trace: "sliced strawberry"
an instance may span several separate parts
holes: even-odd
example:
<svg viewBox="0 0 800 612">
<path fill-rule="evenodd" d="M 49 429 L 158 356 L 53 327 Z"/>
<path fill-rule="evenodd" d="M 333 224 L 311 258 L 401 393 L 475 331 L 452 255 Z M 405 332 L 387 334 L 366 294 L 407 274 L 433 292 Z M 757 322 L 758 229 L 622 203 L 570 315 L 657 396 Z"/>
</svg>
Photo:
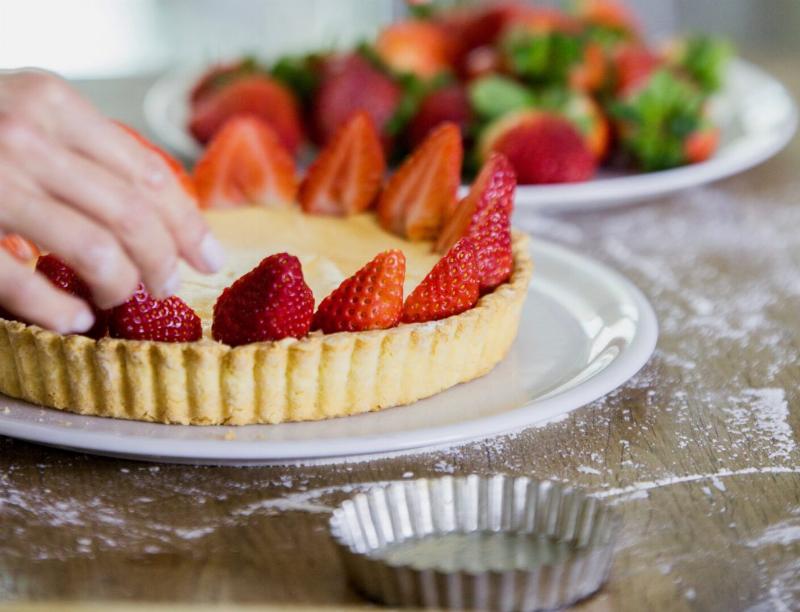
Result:
<svg viewBox="0 0 800 612">
<path fill-rule="evenodd" d="M 377 211 L 379 221 L 386 230 L 413 241 L 431 239 L 436 236 L 446 215 L 455 205 L 463 155 L 461 135 L 457 125 L 447 122 L 438 127 L 418 146 L 389 179 L 379 199 Z"/>
<path fill-rule="evenodd" d="M 432 22 L 413 19 L 394 23 L 380 31 L 375 44 L 375 49 L 378 55 L 387 66 L 398 73 L 410 73 L 424 79 L 428 79 L 451 68 L 452 47 L 445 30 Z"/>
<path fill-rule="evenodd" d="M 405 275 L 405 256 L 400 250 L 392 250 L 381 253 L 350 277 L 321 302 L 313 320 L 313 329 L 322 331 L 327 334 L 345 331 L 349 332 L 391 328 L 399 324 L 403 310 L 403 286 Z"/>
<path fill-rule="evenodd" d="M 295 256 L 283 252 L 268 257 L 261 261 L 258 266 L 237 280 L 221 294 L 215 305 L 212 332 L 214 339 L 232 346 L 265 341 L 276 341 L 288 337 L 301 338 L 307 335 L 310 329 L 314 310 L 314 298 L 311 290 L 305 282 L 300 262 Z"/>
<path fill-rule="evenodd" d="M 478 272 L 480 284 L 480 290 L 482 294 L 490 292 L 510 278 L 513 267 L 512 241 L 509 215 L 503 209 L 499 201 L 495 201 L 484 218 L 480 221 L 468 235 L 474 240 L 477 249 Z"/>
<path fill-rule="evenodd" d="M 348 120 L 320 153 L 309 169 L 300 189 L 299 200 L 306 212 L 321 214 L 348 215 L 363 211 L 371 205 L 380 189 L 386 167 L 382 146 L 371 117 L 365 111 L 359 111 Z"/>
<path fill-rule="evenodd" d="M 181 162 L 143 136 L 135 129 L 119 121 L 114 122 L 130 135 L 134 137 L 138 142 L 159 155 L 166 163 L 183 188 L 191 197 L 196 198 L 196 191 L 194 183 L 191 177 Z"/>
<path fill-rule="evenodd" d="M 444 122 L 452 122 L 459 127 L 463 136 L 466 132 L 472 113 L 467 94 L 463 86 L 455 84 L 435 90 L 423 98 L 408 128 L 408 134 L 411 144 L 415 146 L 422 142 L 430 132 Z"/>
<path fill-rule="evenodd" d="M 236 80 L 227 86 L 201 99 L 193 108 L 189 126 L 191 132 L 199 142 L 206 144 L 230 118 L 240 115 L 255 115 L 265 121 L 275 130 L 284 146 L 294 154 L 303 137 L 298 104 L 294 94 L 280 82 L 263 75 L 256 75 Z"/>
<path fill-rule="evenodd" d="M 498 153 L 491 153 L 473 183 L 468 194 L 458 204 L 442 229 L 436 244 L 436 250 L 441 253 L 445 253 L 450 249 L 463 237 L 471 233 L 495 205 L 510 219 L 513 209 L 513 201 L 516 184 L 516 177 L 508 159 Z"/>
<path fill-rule="evenodd" d="M 684 154 L 688 163 L 699 163 L 708 159 L 713 155 L 717 148 L 719 143 L 719 130 L 714 127 L 708 127 L 696 131 L 690 134 L 687 138 L 684 144 Z"/>
<path fill-rule="evenodd" d="M 36 265 L 36 271 L 45 276 L 52 284 L 60 289 L 85 301 L 90 307 L 95 318 L 95 322 L 91 329 L 83 335 L 98 339 L 106 335 L 108 323 L 109 311 L 100 309 L 94 304 L 89 287 L 69 266 L 53 255 L 49 254 L 38 257 Z"/>
<path fill-rule="evenodd" d="M 294 160 L 281 144 L 273 130 L 259 118 L 250 116 L 233 117 L 213 139 L 194 169 L 194 179 L 200 206 L 204 208 L 223 208 L 245 204 L 288 205 L 294 202 L 297 190 Z"/>
<path fill-rule="evenodd" d="M 379 132 L 386 137 L 385 129 L 388 122 L 393 117 L 402 98 L 401 88 L 363 57 L 357 54 L 331 58 L 326 62 L 322 81 L 312 102 L 312 113 L 318 142 L 325 144 L 332 138 L 338 129 L 355 111 L 362 110 L 369 114 Z"/>
<path fill-rule="evenodd" d="M 172 296 L 158 301 L 149 294 L 141 283 L 132 297 L 124 303 L 112 309 L 108 324 L 110 337 L 132 340 L 143 340 L 165 342 L 189 342 L 199 340 L 202 336 L 201 318 L 178 296 Z"/>
<path fill-rule="evenodd" d="M 520 184 L 539 184 L 587 181 L 596 172 L 597 161 L 582 136 L 571 122 L 556 113 L 534 110 L 524 110 L 501 117 L 487 127 L 479 142 L 479 151 L 484 158 L 490 151 L 500 152 L 510 160 Z"/>
<path fill-rule="evenodd" d="M 403 323 L 422 322 L 437 320 L 458 314 L 472 308 L 478 300 L 480 287 L 476 246 L 471 239 L 465 238 L 458 241 L 433 268 L 425 278 L 406 299 L 403 314 Z"/>
<path fill-rule="evenodd" d="M 615 92 L 620 96 L 627 96 L 632 94 L 641 86 L 646 83 L 648 79 L 663 63 L 661 59 L 645 46 L 638 44 L 622 44 L 617 47 L 612 56 Z"/>
<path fill-rule="evenodd" d="M 40 255 L 40 251 L 36 244 L 28 240 L 17 234 L 10 234 L 3 236 L 0 240 L 0 247 L 8 252 L 17 259 L 24 262 L 31 261 Z"/>
</svg>

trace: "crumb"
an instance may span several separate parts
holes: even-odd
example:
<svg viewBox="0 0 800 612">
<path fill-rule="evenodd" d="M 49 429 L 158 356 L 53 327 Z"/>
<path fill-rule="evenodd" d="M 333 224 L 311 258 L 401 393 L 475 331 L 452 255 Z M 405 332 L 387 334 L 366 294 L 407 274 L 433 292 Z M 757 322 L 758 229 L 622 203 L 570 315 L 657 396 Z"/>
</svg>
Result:
<svg viewBox="0 0 800 612">
<path fill-rule="evenodd" d="M 233 430 L 228 430 L 224 436 L 224 439 L 230 441 L 236 440 L 236 432 Z"/>
<path fill-rule="evenodd" d="M 7 406 L 6 405 L 3 409 L 3 414 L 7 414 L 6 415 L 10 414 L 11 411 L 9 407 Z"/>
</svg>

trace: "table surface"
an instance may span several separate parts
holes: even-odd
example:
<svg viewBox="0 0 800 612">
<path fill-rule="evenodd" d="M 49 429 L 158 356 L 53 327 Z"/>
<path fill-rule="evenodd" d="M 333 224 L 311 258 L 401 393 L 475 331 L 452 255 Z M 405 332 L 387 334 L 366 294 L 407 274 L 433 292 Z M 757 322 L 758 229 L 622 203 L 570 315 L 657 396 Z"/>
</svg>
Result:
<svg viewBox="0 0 800 612">
<path fill-rule="evenodd" d="M 605 261 L 631 278 L 652 300 L 661 324 L 661 338 L 651 363 L 624 387 L 553 424 L 447 451 L 332 466 L 229 468 L 154 465 L 81 455 L 0 438 L 0 601 L 91 601 L 364 605 L 348 587 L 325 526 L 331 506 L 369 482 L 446 474 L 505 472 L 566 481 L 588 487 L 616 505 L 625 520 L 610 581 L 603 593 L 579 607 L 586 610 L 700 609 L 705 610 L 779 610 L 797 607 L 800 596 L 800 457 L 795 437 L 800 425 L 800 319 L 800 140 L 796 138 L 784 152 L 759 168 L 723 182 L 638 206 L 589 214 L 518 219 L 528 230 Z M 84 84 L 83 88 L 104 108 L 135 123 L 141 122 L 138 103 L 147 81 Z M 798 94 L 800 77 L 795 60 L 766 65 Z"/>
</svg>

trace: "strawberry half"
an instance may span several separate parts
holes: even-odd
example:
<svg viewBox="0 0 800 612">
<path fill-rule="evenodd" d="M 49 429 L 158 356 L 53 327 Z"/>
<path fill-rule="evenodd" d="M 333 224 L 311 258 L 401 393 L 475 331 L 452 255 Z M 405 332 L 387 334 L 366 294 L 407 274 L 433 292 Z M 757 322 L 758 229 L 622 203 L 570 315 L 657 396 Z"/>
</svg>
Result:
<svg viewBox="0 0 800 612">
<path fill-rule="evenodd" d="M 455 206 L 463 153 L 460 130 L 454 123 L 446 122 L 435 129 L 426 138 L 405 160 L 388 181 L 380 197 L 377 207 L 378 220 L 386 230 L 413 241 L 435 238 L 445 217 Z"/>
<path fill-rule="evenodd" d="M 324 76 L 312 102 L 312 112 L 317 141 L 324 144 L 332 139 L 339 127 L 346 122 L 355 111 L 362 110 L 369 114 L 379 132 L 383 135 L 387 124 L 394 115 L 403 95 L 400 87 L 388 76 L 379 71 L 363 57 L 357 54 L 352 54 L 347 56 L 330 58 L 324 66 Z"/>
<path fill-rule="evenodd" d="M 237 280 L 221 294 L 215 305 L 212 332 L 214 339 L 232 346 L 265 341 L 275 341 L 289 337 L 300 338 L 306 336 L 310 330 L 314 308 L 314 298 L 311 290 L 305 282 L 300 261 L 294 256 L 283 252 L 268 257 L 261 261 L 258 266 Z"/>
<path fill-rule="evenodd" d="M 122 304 L 112 309 L 108 323 L 110 337 L 132 340 L 143 340 L 165 342 L 189 342 L 199 340 L 202 336 L 201 318 L 177 295 L 160 300 L 153 298 L 140 283 L 132 297 Z"/>
<path fill-rule="evenodd" d="M 94 339 L 98 339 L 106 335 L 108 323 L 109 311 L 100 309 L 94 304 L 89 287 L 77 274 L 74 270 L 54 255 L 49 254 L 38 257 L 35 270 L 44 276 L 56 287 L 86 302 L 90 307 L 95 318 L 95 322 L 91 329 L 83 334 Z"/>
<path fill-rule="evenodd" d="M 319 154 L 309 169 L 307 175 L 300 188 L 299 201 L 306 212 L 322 214 L 347 215 L 361 212 L 369 207 L 380 189 L 386 167 L 382 146 L 371 117 L 365 111 L 358 111 L 339 129 L 334 137 Z"/>
<path fill-rule="evenodd" d="M 476 247 L 472 239 L 465 238 L 458 241 L 433 268 L 429 273 L 407 298 L 404 307 L 402 320 L 407 323 L 433 321 L 441 319 L 461 313 L 473 307 L 479 298 L 480 287 Z"/>
<path fill-rule="evenodd" d="M 482 221 L 496 202 L 500 209 L 510 218 L 513 208 L 513 201 L 516 184 L 516 177 L 508 159 L 498 153 L 491 153 L 488 160 L 481 168 L 467 195 L 461 200 L 444 226 L 437 240 L 436 250 L 441 253 L 445 253 Z"/>
<path fill-rule="evenodd" d="M 204 97 L 194 106 L 188 128 L 198 141 L 204 144 L 210 141 L 217 132 L 230 118 L 240 115 L 254 115 L 261 118 L 273 128 L 288 151 L 294 153 L 302 140 L 303 136 L 298 104 L 293 93 L 279 82 L 264 75 L 255 75 L 236 80 L 223 88 Z"/>
<path fill-rule="evenodd" d="M 444 122 L 452 122 L 460 128 L 462 135 L 466 134 L 467 127 L 471 119 L 472 113 L 467 94 L 463 86 L 455 84 L 435 90 L 423 98 L 416 113 L 409 124 L 408 131 L 409 141 L 415 146 L 421 143 L 430 132 Z"/>
<path fill-rule="evenodd" d="M 185 192 L 193 198 L 196 198 L 196 191 L 194 183 L 191 177 L 184 167 L 182 163 L 163 149 L 159 147 L 146 138 L 133 128 L 119 121 L 114 121 L 117 125 L 134 138 L 143 146 L 159 155 L 167 165 Z"/>
<path fill-rule="evenodd" d="M 243 204 L 286 205 L 294 202 L 297 191 L 294 160 L 282 145 L 273 130 L 259 118 L 250 116 L 232 117 L 213 139 L 194 169 L 194 179 L 200 206 L 204 208 L 225 208 Z"/>
<path fill-rule="evenodd" d="M 496 151 L 505 155 L 511 162 L 520 184 L 540 184 L 588 181 L 596 172 L 597 160 L 576 127 L 568 120 L 556 113 L 533 110 L 524 110 L 501 117 L 487 127 L 479 142 L 479 150 L 484 158 L 490 151 Z"/>
<path fill-rule="evenodd" d="M 39 256 L 40 252 L 36 244 L 28 240 L 17 234 L 10 234 L 3 236 L 0 240 L 0 248 L 5 250 L 18 260 L 24 262 L 31 261 Z"/>
<path fill-rule="evenodd" d="M 322 331 L 327 334 L 345 331 L 349 332 L 391 328 L 399 324 L 403 310 L 403 286 L 405 275 L 405 256 L 400 250 L 391 250 L 381 253 L 350 277 L 344 280 L 341 285 L 322 301 L 313 319 L 313 329 Z"/>
</svg>

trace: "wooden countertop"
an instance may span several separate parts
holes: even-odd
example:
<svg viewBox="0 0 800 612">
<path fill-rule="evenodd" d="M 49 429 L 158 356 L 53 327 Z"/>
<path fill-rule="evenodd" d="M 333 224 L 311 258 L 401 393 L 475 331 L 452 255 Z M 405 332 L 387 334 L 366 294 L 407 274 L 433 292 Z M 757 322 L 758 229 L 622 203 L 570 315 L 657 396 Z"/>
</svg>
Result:
<svg viewBox="0 0 800 612">
<path fill-rule="evenodd" d="M 787 150 L 759 168 L 729 180 L 645 205 L 589 214 L 518 219 L 526 229 L 607 262 L 631 278 L 652 300 L 662 326 L 656 356 L 637 377 L 614 393 L 575 412 L 561 422 L 449 451 L 367 462 L 314 467 L 220 468 L 152 465 L 80 455 L 0 438 L 0 601 L 239 603 L 366 606 L 347 586 L 325 528 L 330 506 L 367 482 L 461 472 L 525 474 L 568 481 L 590 488 L 618 506 L 625 524 L 606 591 L 580 607 L 586 610 L 703 609 L 789 610 L 800 598 L 800 453 L 796 443 L 800 421 L 800 140 L 795 139 Z M 796 61 L 767 66 L 799 93 L 800 79 Z M 101 84 L 85 86 L 100 97 Z M 116 87 L 113 96 L 131 98 Z M 130 84 L 141 96 L 142 83 Z"/>
</svg>

